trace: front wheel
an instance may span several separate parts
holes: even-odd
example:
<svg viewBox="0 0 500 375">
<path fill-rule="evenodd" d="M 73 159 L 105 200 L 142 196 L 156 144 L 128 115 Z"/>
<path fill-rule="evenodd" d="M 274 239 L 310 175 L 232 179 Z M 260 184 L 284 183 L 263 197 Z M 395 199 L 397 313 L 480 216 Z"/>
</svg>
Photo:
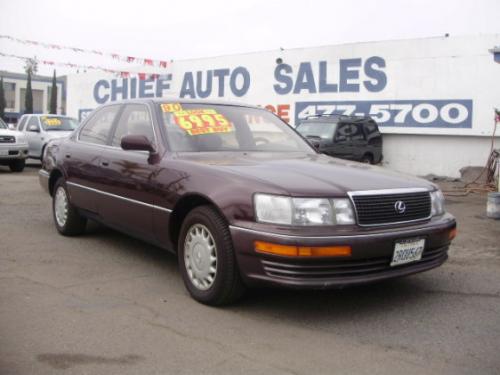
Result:
<svg viewBox="0 0 500 375">
<path fill-rule="evenodd" d="M 181 230 L 178 248 L 178 259 L 184 283 L 192 297 L 199 302 L 209 305 L 225 305 L 234 302 L 243 294 L 244 288 L 237 265 L 232 242 L 228 226 L 223 217 L 213 208 L 209 206 L 201 206 L 190 212 L 184 221 Z"/>
<path fill-rule="evenodd" d="M 9 167 L 12 172 L 21 172 L 24 170 L 25 166 L 25 159 L 17 159 L 10 162 Z"/>
<path fill-rule="evenodd" d="M 80 215 L 75 207 L 70 203 L 69 196 L 64 179 L 60 178 L 55 185 L 53 196 L 53 205 L 52 203 L 54 221 L 57 229 L 60 234 L 67 236 L 73 236 L 81 234 L 85 231 L 87 219 Z"/>
</svg>

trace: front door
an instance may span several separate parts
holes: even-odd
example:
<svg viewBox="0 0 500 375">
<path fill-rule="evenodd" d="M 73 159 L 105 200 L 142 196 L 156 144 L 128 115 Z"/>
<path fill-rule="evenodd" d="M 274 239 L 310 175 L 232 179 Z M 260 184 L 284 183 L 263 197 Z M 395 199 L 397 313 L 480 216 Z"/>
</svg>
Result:
<svg viewBox="0 0 500 375">
<path fill-rule="evenodd" d="M 43 140 L 43 135 L 38 116 L 31 116 L 26 126 L 26 132 L 25 132 L 27 139 L 29 147 L 29 156 L 35 158 L 41 157 L 41 152 Z"/>
<path fill-rule="evenodd" d="M 151 114 L 146 104 L 126 104 L 120 116 L 110 141 L 109 147 L 104 148 L 101 154 L 101 173 L 104 177 L 103 186 L 104 195 L 100 202 L 99 212 L 105 222 L 120 229 L 125 230 L 145 239 L 153 239 L 153 217 L 155 198 L 155 192 L 152 188 L 158 167 L 157 163 L 153 163 L 149 153 L 144 151 L 126 151 L 121 148 L 121 138 L 126 135 L 145 135 L 155 146 L 157 141 L 154 132 Z"/>
</svg>

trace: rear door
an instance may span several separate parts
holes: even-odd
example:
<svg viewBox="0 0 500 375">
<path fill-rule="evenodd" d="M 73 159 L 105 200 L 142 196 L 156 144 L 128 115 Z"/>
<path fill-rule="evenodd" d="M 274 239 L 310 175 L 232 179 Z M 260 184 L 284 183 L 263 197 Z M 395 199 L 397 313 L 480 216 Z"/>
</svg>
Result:
<svg viewBox="0 0 500 375">
<path fill-rule="evenodd" d="M 105 179 L 100 168 L 101 154 L 107 143 L 111 133 L 111 131 L 122 105 L 110 105 L 102 108 L 92 115 L 83 125 L 80 131 L 72 136 L 65 144 L 65 148 L 62 152 L 64 160 L 65 169 L 67 174 L 67 184 L 71 197 L 72 203 L 79 207 L 96 214 L 98 213 L 98 205 L 101 198 L 102 200 L 102 191 Z"/>
<path fill-rule="evenodd" d="M 351 133 L 352 129 L 351 128 L 351 124 L 343 122 L 339 122 L 334 136 L 334 143 L 332 156 L 333 156 L 345 159 L 352 159 L 352 154 Z"/>
<path fill-rule="evenodd" d="M 351 134 L 352 156 L 353 160 L 361 160 L 365 154 L 369 151 L 367 147 L 367 142 L 365 134 L 363 130 L 363 123 L 356 123 L 351 125 Z"/>
<path fill-rule="evenodd" d="M 153 239 L 153 216 L 155 200 L 155 189 L 153 188 L 159 164 L 152 162 L 149 152 L 125 150 L 121 149 L 121 138 L 126 135 L 145 135 L 157 149 L 157 141 L 152 120 L 152 114 L 146 104 L 136 103 L 125 104 L 111 137 L 109 146 L 102 150 L 100 168 L 103 184 L 102 189 L 106 195 L 101 199 L 99 207 L 99 214 L 107 223 L 120 229 L 125 230 L 145 239 Z"/>
</svg>

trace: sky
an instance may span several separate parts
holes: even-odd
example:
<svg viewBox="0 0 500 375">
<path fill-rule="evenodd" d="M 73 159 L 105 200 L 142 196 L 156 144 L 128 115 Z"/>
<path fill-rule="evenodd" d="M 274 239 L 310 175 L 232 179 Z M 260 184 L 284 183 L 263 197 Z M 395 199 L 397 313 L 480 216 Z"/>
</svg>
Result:
<svg viewBox="0 0 500 375">
<path fill-rule="evenodd" d="M 500 33 L 500 0 L 353 0 L 345 1 L 247 0 L 243 1 L 231 0 L 183 0 L 179 1 L 161 0 L 120 1 L 18 0 L 0 0 L 0 34 L 43 42 L 169 61 L 270 50 L 281 48 L 286 49 L 346 43 L 439 36 L 446 35 L 470 35 Z M 127 65 L 93 55 L 48 49 L 15 43 L 0 38 L 0 52 L 40 59 L 88 65 L 96 64 L 115 69 L 127 69 Z M 0 56 L 0 70 L 22 72 L 24 63 L 19 60 Z M 39 74 L 51 75 L 53 67 L 39 65 Z M 76 69 L 57 68 L 59 74 L 76 73 Z"/>
</svg>

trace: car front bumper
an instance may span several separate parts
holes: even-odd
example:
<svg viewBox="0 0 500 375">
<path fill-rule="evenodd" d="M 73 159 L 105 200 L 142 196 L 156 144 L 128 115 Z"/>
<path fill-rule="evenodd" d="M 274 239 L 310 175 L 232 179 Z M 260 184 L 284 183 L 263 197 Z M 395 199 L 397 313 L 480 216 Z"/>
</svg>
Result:
<svg viewBox="0 0 500 375">
<path fill-rule="evenodd" d="M 4 143 L 0 145 L 0 160 L 25 159 L 28 157 L 28 144 L 12 144 Z"/>
<path fill-rule="evenodd" d="M 450 244 L 450 232 L 456 228 L 456 222 L 452 215 L 446 214 L 426 223 L 403 227 L 363 230 L 348 234 L 314 236 L 310 235 L 305 236 L 295 233 L 272 233 L 241 226 L 230 226 L 230 228 L 239 268 L 245 283 L 252 286 L 271 285 L 300 289 L 326 289 L 366 283 L 407 275 L 428 270 L 442 265 L 448 257 L 448 248 Z M 349 245 L 352 249 L 352 255 L 348 257 L 294 257 L 257 253 L 254 248 L 255 241 L 261 241 L 283 245 L 306 246 L 316 247 Z M 421 260 L 398 266 L 390 266 L 396 241 L 415 238 L 425 238 L 425 247 Z"/>
</svg>

